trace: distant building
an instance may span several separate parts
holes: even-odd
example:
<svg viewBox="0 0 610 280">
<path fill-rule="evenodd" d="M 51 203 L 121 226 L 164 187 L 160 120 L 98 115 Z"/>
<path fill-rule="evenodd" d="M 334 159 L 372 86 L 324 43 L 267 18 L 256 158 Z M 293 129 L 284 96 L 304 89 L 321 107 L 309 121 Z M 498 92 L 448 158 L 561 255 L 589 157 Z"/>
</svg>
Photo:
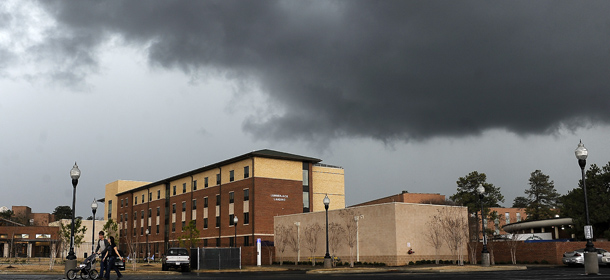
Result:
<svg viewBox="0 0 610 280">
<path fill-rule="evenodd" d="M 274 240 L 273 220 L 275 216 L 320 211 L 324 210 L 324 206 L 316 203 L 322 200 L 326 194 L 334 200 L 331 209 L 345 208 L 344 177 L 344 170 L 340 167 L 322 164 L 320 159 L 270 150 L 255 151 L 179 174 L 154 182 L 116 181 L 106 185 L 105 208 L 105 218 L 111 218 L 119 224 L 121 248 L 130 248 L 138 256 L 144 256 L 148 244 L 152 253 L 158 257 L 169 246 L 177 246 L 179 241 L 188 233 L 183 230 L 193 220 L 199 233 L 196 246 L 211 247 L 244 246 L 255 246 L 257 238 L 270 245 Z M 234 225 L 234 218 L 239 220 Z"/>
<path fill-rule="evenodd" d="M 9 219 L 0 218 L 0 257 L 49 257 L 51 254 L 51 250 L 58 240 L 58 232 L 59 228 L 54 226 L 49 226 L 49 222 L 54 221 L 54 215 L 46 213 L 32 213 L 30 207 L 26 206 L 12 206 L 13 216 Z M 5 206 L 1 210 L 9 210 Z"/>
<path fill-rule="evenodd" d="M 523 221 L 527 219 L 526 208 L 511 208 L 495 207 L 490 208 L 490 213 L 496 213 L 497 215 L 495 219 L 486 219 L 486 229 L 493 231 L 493 235 L 496 236 L 505 235 L 507 232 L 503 229 L 506 225 Z M 480 218 L 480 211 L 476 213 Z"/>
</svg>

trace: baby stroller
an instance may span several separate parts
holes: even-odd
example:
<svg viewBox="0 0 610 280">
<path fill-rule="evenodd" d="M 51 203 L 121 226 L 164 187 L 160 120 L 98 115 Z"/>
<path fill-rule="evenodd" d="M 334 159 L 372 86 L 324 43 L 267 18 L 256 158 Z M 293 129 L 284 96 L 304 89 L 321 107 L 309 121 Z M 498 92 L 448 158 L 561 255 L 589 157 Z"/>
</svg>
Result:
<svg viewBox="0 0 610 280">
<path fill-rule="evenodd" d="M 99 275 L 99 272 L 93 268 L 93 265 L 96 261 L 98 255 L 94 253 L 85 259 L 83 263 L 79 264 L 76 268 L 68 270 L 66 274 L 67 279 L 72 280 L 76 278 L 78 273 L 80 272 L 80 277 L 83 279 L 97 279 Z"/>
</svg>

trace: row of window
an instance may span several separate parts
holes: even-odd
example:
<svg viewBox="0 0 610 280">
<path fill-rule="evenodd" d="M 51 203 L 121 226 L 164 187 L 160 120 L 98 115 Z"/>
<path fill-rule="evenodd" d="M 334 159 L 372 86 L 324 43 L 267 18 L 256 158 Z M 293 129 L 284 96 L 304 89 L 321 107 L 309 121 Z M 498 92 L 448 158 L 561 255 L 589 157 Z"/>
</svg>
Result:
<svg viewBox="0 0 610 280">
<path fill-rule="evenodd" d="M 243 178 L 245 179 L 250 177 L 249 170 L 249 166 L 245 166 L 244 169 Z M 235 180 L 235 171 L 230 169 L 229 174 L 229 181 L 232 182 Z M 121 199 L 121 207 L 129 205 L 128 198 L 123 199 L 125 200 Z M 216 185 L 220 185 L 221 181 L 220 174 L 216 174 Z M 204 188 L 208 188 L 209 184 L 208 177 L 204 177 Z M 182 187 L 182 193 L 187 193 L 187 184 L 183 182 Z M 172 196 L 177 195 L 177 187 L 175 184 L 172 188 Z M 152 192 L 148 192 L 148 202 L 152 201 L 153 197 Z M 197 190 L 197 180 L 193 180 L 193 191 Z M 161 199 L 161 190 L 157 190 L 156 199 Z M 141 194 L 141 203 L 145 203 L 145 194 Z M 138 205 L 138 196 L 134 196 L 134 205 Z"/>
<path fill-rule="evenodd" d="M 249 225 L 249 213 L 243 213 L 243 219 L 242 221 L 243 225 Z M 236 226 L 234 219 L 234 213 L 229 216 L 229 226 Z M 208 229 L 208 218 L 203 218 L 203 230 Z M 216 228 L 220 227 L 221 220 L 219 215 L 215 217 L 216 223 Z M 186 221 L 181 221 L 181 231 L 183 231 L 186 226 Z M 152 234 L 151 225 L 147 225 L 147 234 Z M 173 221 L 171 231 L 174 232 L 176 231 L 176 223 Z M 156 225 L 156 234 L 159 234 L 160 230 L 160 225 Z M 144 228 L 142 225 L 140 228 L 140 235 L 144 235 Z M 133 226 L 133 236 L 136 236 L 137 228 Z M 124 233 L 126 237 L 127 232 L 125 227 Z M 159 208 L 157 208 L 157 215 L 159 212 Z M 149 209 L 150 214 L 151 209 Z M 127 223 L 127 221 L 124 222 Z M 133 213 L 136 214 L 138 213 Z M 238 223 L 239 225 L 239 220 Z"/>
</svg>

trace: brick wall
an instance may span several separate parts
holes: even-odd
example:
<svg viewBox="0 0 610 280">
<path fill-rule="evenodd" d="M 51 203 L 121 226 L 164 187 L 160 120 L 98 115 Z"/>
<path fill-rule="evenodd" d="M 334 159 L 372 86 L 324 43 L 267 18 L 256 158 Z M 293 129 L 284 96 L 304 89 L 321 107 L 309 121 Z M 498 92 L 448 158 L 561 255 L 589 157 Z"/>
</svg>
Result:
<svg viewBox="0 0 610 280">
<path fill-rule="evenodd" d="M 550 264 L 562 264 L 561 260 L 564 253 L 570 251 L 581 249 L 585 247 L 586 242 L 582 241 L 583 242 L 548 242 L 528 243 L 522 242 L 518 243 L 516 251 L 516 258 L 517 262 L 526 262 L 530 263 L 547 261 Z M 511 262 L 510 248 L 508 242 L 493 242 L 492 247 L 490 251 L 493 251 L 493 256 L 496 263 L 507 263 Z M 610 250 L 610 242 L 594 242 L 595 247 Z M 477 262 L 480 262 L 480 253 L 477 253 Z M 480 251 L 482 247 L 478 245 L 478 251 Z"/>
</svg>

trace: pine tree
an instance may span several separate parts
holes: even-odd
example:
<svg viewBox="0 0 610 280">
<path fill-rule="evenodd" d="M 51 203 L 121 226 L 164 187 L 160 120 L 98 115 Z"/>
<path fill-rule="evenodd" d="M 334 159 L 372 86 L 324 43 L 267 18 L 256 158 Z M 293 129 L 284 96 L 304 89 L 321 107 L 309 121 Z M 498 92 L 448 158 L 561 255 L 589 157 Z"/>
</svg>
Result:
<svg viewBox="0 0 610 280">
<path fill-rule="evenodd" d="M 457 182 L 457 193 L 451 196 L 450 199 L 459 204 L 468 207 L 469 214 L 480 211 L 481 204 L 480 203 L 478 194 L 476 190 L 480 183 L 485 189 L 485 191 L 483 203 L 485 208 L 494 207 L 500 207 L 499 203 L 505 201 L 503 196 L 500 192 L 500 188 L 486 182 L 486 177 L 485 173 L 478 173 L 477 171 L 473 171 L 465 177 L 460 177 Z"/>
<path fill-rule="evenodd" d="M 528 220 L 538 220 L 551 218 L 556 214 L 554 209 L 560 196 L 554 188 L 554 182 L 549 180 L 549 176 L 541 172 L 541 170 L 532 171 L 529 181 L 530 188 L 525 191 L 528 201 L 526 212 L 528 215 Z"/>
</svg>

